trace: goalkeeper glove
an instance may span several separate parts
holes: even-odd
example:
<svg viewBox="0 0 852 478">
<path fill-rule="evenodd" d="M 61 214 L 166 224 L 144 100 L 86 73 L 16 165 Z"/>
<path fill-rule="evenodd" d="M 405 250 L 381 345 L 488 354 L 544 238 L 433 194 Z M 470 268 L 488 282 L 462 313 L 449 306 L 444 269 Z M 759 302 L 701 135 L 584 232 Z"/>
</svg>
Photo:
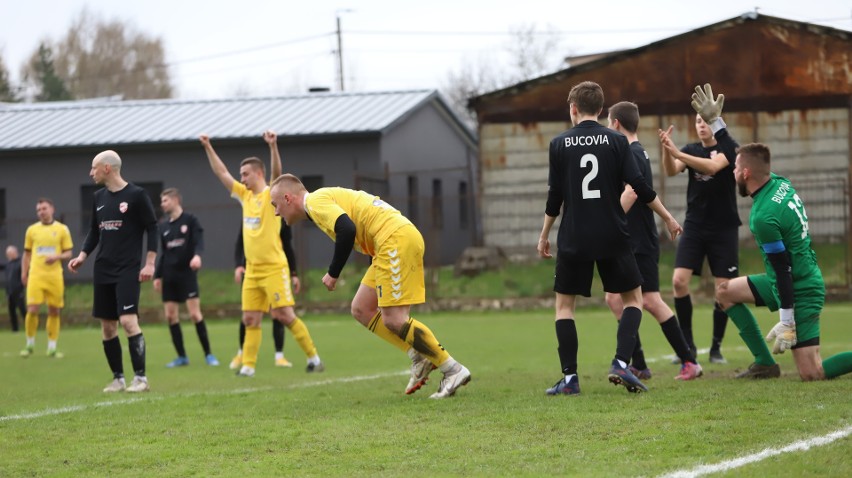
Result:
<svg viewBox="0 0 852 478">
<path fill-rule="evenodd" d="M 772 352 L 774 354 L 781 354 L 795 346 L 797 342 L 797 338 L 795 322 L 790 323 L 786 323 L 782 321 L 775 325 L 765 338 L 769 342 L 774 340 L 774 344 Z"/>
<path fill-rule="evenodd" d="M 692 99 L 691 106 L 708 125 L 712 123 L 721 116 L 724 100 L 724 95 L 720 94 L 714 101 L 711 84 L 707 83 L 704 87 L 698 86 L 695 87 L 695 93 L 692 94 Z"/>
</svg>

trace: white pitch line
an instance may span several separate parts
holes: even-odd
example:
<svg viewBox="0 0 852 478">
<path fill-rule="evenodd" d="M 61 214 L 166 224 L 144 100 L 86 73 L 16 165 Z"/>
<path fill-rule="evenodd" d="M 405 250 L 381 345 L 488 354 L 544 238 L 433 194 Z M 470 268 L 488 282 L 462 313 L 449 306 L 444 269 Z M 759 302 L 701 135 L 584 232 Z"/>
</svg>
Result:
<svg viewBox="0 0 852 478">
<path fill-rule="evenodd" d="M 796 451 L 805 451 L 811 448 L 826 445 L 838 440 L 846 437 L 852 434 L 852 426 L 849 426 L 825 435 L 797 441 L 781 448 L 768 448 L 753 454 L 709 465 L 701 465 L 689 470 L 681 470 L 666 474 L 661 476 L 661 478 L 693 478 L 709 474 L 728 471 L 775 456 Z"/>
<path fill-rule="evenodd" d="M 667 354 L 659 357 L 646 358 L 646 363 L 653 363 L 662 361 L 667 362 L 674 360 L 677 356 L 674 354 Z M 726 347 L 726 350 L 731 351 L 748 351 L 747 347 L 743 346 L 738 346 L 736 347 Z M 705 354 L 709 352 L 709 348 L 703 348 L 697 350 L 696 354 L 700 356 Z"/>
<path fill-rule="evenodd" d="M 409 374 L 409 371 L 348 377 L 295 384 L 282 387 L 271 387 L 243 388 L 224 391 L 193 392 L 182 394 L 178 393 L 172 396 L 188 397 L 203 395 L 226 395 L 262 392 L 276 390 L 282 390 L 306 388 L 379 379 Z M 145 397 L 135 397 L 130 399 L 99 402 L 89 405 L 75 405 L 57 408 L 51 408 L 40 411 L 13 415 L 0 416 L 0 422 L 36 419 L 48 416 L 84 411 L 91 408 L 98 408 L 161 400 L 169 397 L 156 395 Z"/>
</svg>

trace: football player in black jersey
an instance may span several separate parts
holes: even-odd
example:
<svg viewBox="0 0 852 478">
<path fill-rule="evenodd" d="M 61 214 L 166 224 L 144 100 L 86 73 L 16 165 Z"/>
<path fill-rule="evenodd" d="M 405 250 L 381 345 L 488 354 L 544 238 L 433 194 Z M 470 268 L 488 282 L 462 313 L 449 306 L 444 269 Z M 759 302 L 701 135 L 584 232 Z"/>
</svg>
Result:
<svg viewBox="0 0 852 478">
<path fill-rule="evenodd" d="M 189 365 L 189 360 L 186 354 L 179 318 L 179 304 L 184 303 L 195 326 L 198 337 L 204 351 L 206 363 L 212 367 L 220 364 L 211 351 L 207 329 L 201 311 L 197 271 L 202 267 L 203 237 L 203 229 L 195 216 L 183 210 L 181 193 L 175 188 L 168 188 L 160 194 L 160 205 L 166 217 L 159 227 L 161 250 L 154 277 L 154 289 L 162 294 L 165 315 L 169 324 L 171 337 L 178 356 L 166 365 L 169 368 Z"/>
<path fill-rule="evenodd" d="M 680 374 L 674 378 L 681 380 L 692 380 L 702 375 L 702 369 L 693 356 L 679 326 L 678 321 L 671 309 L 661 298 L 659 283 L 659 263 L 660 251 L 657 227 L 653 215 L 653 211 L 644 204 L 635 204 L 636 195 L 628 184 L 621 198 L 621 203 L 626 212 L 631 246 L 643 280 L 641 288 L 644 309 L 652 314 L 659 324 L 667 340 L 682 363 Z M 653 189 L 653 178 L 649 156 L 638 140 L 639 110 L 635 103 L 624 101 L 609 107 L 608 127 L 624 134 L 629 142 L 630 151 L 648 187 Z M 651 372 L 646 363 L 638 333 L 630 370 L 640 380 L 651 379 Z M 608 292 L 605 297 L 608 305 L 617 318 L 621 316 L 623 308 L 620 295 Z"/>
<path fill-rule="evenodd" d="M 728 132 L 723 120 L 709 125 L 696 113 L 695 126 L 700 142 L 688 144 L 679 150 L 670 137 L 673 127 L 659 131 L 662 148 L 663 168 L 668 176 L 673 176 L 684 171 L 688 172 L 687 208 L 683 234 L 678 243 L 672 282 L 673 286 L 675 307 L 680 324 L 687 341 L 695 354 L 692 323 L 693 309 L 689 286 L 693 274 L 701 274 L 702 264 L 706 255 L 716 288 L 723 283 L 738 276 L 738 228 L 741 224 L 736 203 L 736 185 L 733 171 L 738 144 Z M 709 357 L 711 363 L 727 363 L 720 350 L 728 318 L 717 302 L 713 312 L 713 336 Z M 697 85 L 695 94 L 718 102 L 720 114 L 724 100 L 724 94 L 715 99 L 708 83 L 703 90 Z"/>
<path fill-rule="evenodd" d="M 104 352 L 114 378 L 103 392 L 142 392 L 150 390 L 145 371 L 145 342 L 138 320 L 138 307 L 141 282 L 151 280 L 154 273 L 157 253 L 157 221 L 151 200 L 144 189 L 124 180 L 121 175 L 122 160 L 115 151 L 107 150 L 96 155 L 92 162 L 90 174 L 96 184 L 105 186 L 94 193 L 90 230 L 78 256 L 70 260 L 68 266 L 71 273 L 76 273 L 95 248 L 99 246 L 94 265 L 94 285 L 93 316 L 101 321 Z M 124 376 L 121 345 L 118 336 L 118 324 L 123 327 L 129 342 L 130 356 L 135 375 L 131 384 L 126 386 Z M 141 266 L 140 252 L 143 245 L 143 235 L 147 235 L 145 265 Z"/>
<path fill-rule="evenodd" d="M 597 123 L 604 104 L 603 91 L 597 83 L 586 81 L 573 86 L 568 97 L 571 119 L 574 127 L 554 138 L 550 143 L 549 160 L 549 188 L 543 226 L 537 247 L 540 257 L 552 258 L 549 236 L 552 226 L 562 210 L 562 217 L 557 238 L 557 254 L 554 290 L 556 294 L 556 331 L 561 368 L 564 376 L 545 393 L 573 395 L 580 392 L 577 365 L 578 336 L 574 320 L 576 295 L 590 296 L 593 271 L 596 265 L 606 291 L 621 294 L 624 308 L 619 322 L 616 353 L 608 378 L 613 384 L 625 386 L 628 391 L 637 393 L 648 389 L 626 368 L 636 344 L 636 336 L 642 316 L 641 276 L 630 246 L 626 217 L 620 201 L 625 182 L 632 186 L 639 198 L 664 220 L 673 239 L 681 231 L 681 227 L 647 185 L 630 153 L 628 141 L 623 135 Z"/>
</svg>

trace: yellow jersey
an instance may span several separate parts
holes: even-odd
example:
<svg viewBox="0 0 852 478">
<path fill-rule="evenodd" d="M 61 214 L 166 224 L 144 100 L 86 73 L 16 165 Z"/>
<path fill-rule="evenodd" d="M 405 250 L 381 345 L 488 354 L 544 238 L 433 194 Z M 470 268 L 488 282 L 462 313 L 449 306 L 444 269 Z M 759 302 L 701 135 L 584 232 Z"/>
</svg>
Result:
<svg viewBox="0 0 852 478">
<path fill-rule="evenodd" d="M 281 218 L 275 215 L 275 211 L 270 198 L 270 188 L 266 187 L 261 193 L 255 194 L 240 182 L 234 181 L 230 195 L 241 203 L 243 220 L 242 229 L 244 249 L 247 267 L 247 275 L 256 273 L 260 275 L 273 273 L 288 265 L 280 237 Z"/>
<path fill-rule="evenodd" d="M 310 219 L 326 234 L 333 240 L 337 240 L 334 228 L 336 221 L 342 214 L 346 214 L 356 226 L 355 250 L 372 257 L 383 242 L 394 232 L 403 226 L 413 224 L 396 209 L 378 197 L 365 192 L 337 187 L 326 187 L 307 194 L 305 201 L 305 209 Z"/>
<path fill-rule="evenodd" d="M 42 277 L 49 277 L 62 276 L 62 261 L 56 261 L 51 264 L 46 263 L 47 256 L 60 254 L 65 251 L 73 249 L 73 244 L 70 232 L 67 226 L 57 221 L 47 225 L 37 222 L 28 227 L 25 234 L 25 250 L 31 253 L 29 276 L 30 280 Z"/>
</svg>

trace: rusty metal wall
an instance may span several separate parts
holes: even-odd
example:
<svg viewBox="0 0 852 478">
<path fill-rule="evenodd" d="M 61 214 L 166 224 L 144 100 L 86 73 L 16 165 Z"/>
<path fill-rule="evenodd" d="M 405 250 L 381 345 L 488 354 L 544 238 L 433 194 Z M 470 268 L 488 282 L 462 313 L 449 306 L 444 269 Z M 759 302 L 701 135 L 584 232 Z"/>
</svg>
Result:
<svg viewBox="0 0 852 478">
<path fill-rule="evenodd" d="M 688 101 L 695 85 L 711 82 L 715 91 L 726 94 L 726 111 L 777 111 L 786 109 L 846 107 L 852 90 L 852 36 L 849 32 L 763 16 L 755 20 L 737 18 L 613 55 L 472 99 L 471 106 L 476 110 L 480 124 L 503 123 L 529 124 L 568 119 L 566 98 L 572 85 L 588 79 L 602 85 L 608 104 L 622 100 L 636 101 L 645 115 L 684 114 L 691 112 Z"/>
</svg>

